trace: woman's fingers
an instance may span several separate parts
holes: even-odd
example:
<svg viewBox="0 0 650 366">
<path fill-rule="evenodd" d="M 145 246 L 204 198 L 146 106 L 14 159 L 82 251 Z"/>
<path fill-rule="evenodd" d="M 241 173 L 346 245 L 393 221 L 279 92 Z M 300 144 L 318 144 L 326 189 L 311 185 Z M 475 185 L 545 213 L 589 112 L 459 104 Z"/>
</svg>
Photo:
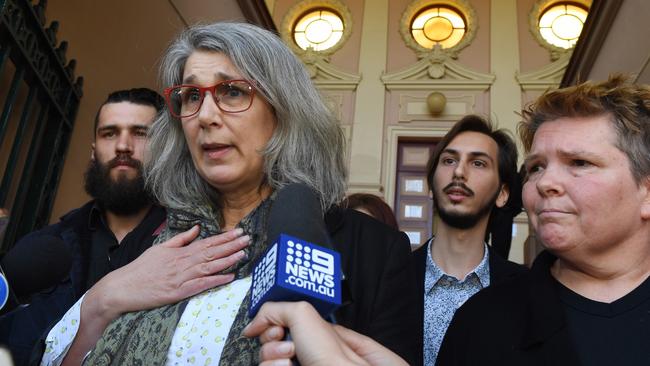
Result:
<svg viewBox="0 0 650 366">
<path fill-rule="evenodd" d="M 291 366 L 293 365 L 291 360 L 289 359 L 278 359 L 274 360 L 263 361 L 258 365 L 261 366 Z"/>
<path fill-rule="evenodd" d="M 202 276 L 209 276 L 224 270 L 230 267 L 241 260 L 245 257 L 245 253 L 243 251 L 239 251 L 224 258 L 221 258 L 206 262 L 196 265 L 190 278 L 194 277 L 199 278 Z"/>
<path fill-rule="evenodd" d="M 238 238 L 242 236 L 244 230 L 240 228 L 235 228 L 235 229 L 224 232 L 220 234 L 211 236 L 197 241 L 192 243 L 192 246 L 198 246 L 206 248 L 217 246 L 233 241 Z"/>
<path fill-rule="evenodd" d="M 199 249 L 199 254 L 197 259 L 196 257 L 197 262 L 206 261 L 210 261 L 230 255 L 244 248 L 250 244 L 250 237 L 247 235 L 243 235 L 245 236 L 237 237 L 227 242 L 219 244 L 201 245 Z"/>
<path fill-rule="evenodd" d="M 199 229 L 199 225 L 194 225 L 193 227 L 186 231 L 176 235 L 170 239 L 165 242 L 160 244 L 165 247 L 172 248 L 182 247 L 188 244 L 197 237 L 200 231 Z"/>
<path fill-rule="evenodd" d="M 177 301 L 195 295 L 212 288 L 226 284 L 234 280 L 234 274 L 230 273 L 231 274 L 217 275 L 207 276 L 193 279 L 184 283 L 179 290 L 178 297 Z"/>
<path fill-rule="evenodd" d="M 285 335 L 285 330 L 283 327 L 275 325 L 271 325 L 259 335 L 260 342 L 264 344 L 275 341 L 279 341 L 283 339 Z"/>
<path fill-rule="evenodd" d="M 295 344 L 291 341 L 274 341 L 263 344 L 260 350 L 260 360 L 265 361 L 280 360 L 284 359 L 289 360 L 295 356 Z"/>
<path fill-rule="evenodd" d="M 250 238 L 247 236 L 237 237 L 231 241 L 217 245 L 209 245 L 194 243 L 183 249 L 187 251 L 187 256 L 181 260 L 183 261 L 179 275 L 182 282 L 186 282 L 198 278 L 215 274 L 233 265 L 239 261 L 245 258 L 245 252 L 242 250 L 250 244 Z"/>
<path fill-rule="evenodd" d="M 237 229 L 193 242 L 199 233 L 199 226 L 197 225 L 161 244 L 151 247 L 133 262 L 116 271 L 111 282 L 120 292 L 119 298 L 122 312 L 137 310 L 173 303 L 211 288 L 231 282 L 234 278 L 233 274 L 216 275 L 220 272 L 232 266 L 246 256 L 242 249 L 249 245 L 250 237 L 242 236 L 243 230 Z M 141 283 L 147 283 L 146 289 L 142 290 Z"/>
<path fill-rule="evenodd" d="M 291 314 L 295 317 L 302 315 L 293 309 L 296 303 L 284 303 L 268 302 L 263 304 L 256 316 L 247 326 L 242 333 L 248 337 L 255 337 L 259 336 L 268 329 L 273 326 L 277 326 L 290 327 L 294 320 Z"/>
</svg>

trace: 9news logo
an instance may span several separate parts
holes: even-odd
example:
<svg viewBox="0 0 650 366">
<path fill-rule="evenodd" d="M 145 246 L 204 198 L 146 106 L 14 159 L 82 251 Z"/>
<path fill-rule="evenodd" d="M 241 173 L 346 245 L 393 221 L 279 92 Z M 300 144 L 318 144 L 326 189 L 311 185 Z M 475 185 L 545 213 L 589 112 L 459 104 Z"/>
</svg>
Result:
<svg viewBox="0 0 650 366">
<path fill-rule="evenodd" d="M 253 284 L 251 304 L 255 305 L 259 302 L 264 294 L 272 288 L 275 282 L 276 265 L 276 261 L 278 249 L 278 245 L 276 242 L 268 251 L 265 256 L 254 269 L 253 276 Z"/>
<path fill-rule="evenodd" d="M 255 266 L 252 275 L 251 299 L 249 309 L 249 316 L 254 317 L 262 303 L 268 301 L 295 301 L 299 299 L 309 301 L 319 312 L 328 313 L 332 311 L 341 304 L 341 284 L 340 255 L 334 250 L 322 247 L 282 233 Z"/>
<path fill-rule="evenodd" d="M 334 280 L 335 268 L 335 260 L 333 255 L 326 252 L 310 246 L 308 243 L 302 243 L 292 240 L 287 240 L 286 252 L 285 273 L 287 276 L 285 280 L 287 284 L 307 290 L 311 292 L 333 298 L 335 297 L 335 284 Z"/>
</svg>

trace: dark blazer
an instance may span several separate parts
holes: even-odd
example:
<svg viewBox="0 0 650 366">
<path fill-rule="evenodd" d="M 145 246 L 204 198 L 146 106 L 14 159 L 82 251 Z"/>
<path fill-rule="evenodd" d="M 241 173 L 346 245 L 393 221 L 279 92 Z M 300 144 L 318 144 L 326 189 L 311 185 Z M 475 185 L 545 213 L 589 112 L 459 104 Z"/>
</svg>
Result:
<svg viewBox="0 0 650 366">
<path fill-rule="evenodd" d="M 420 336 L 420 353 L 423 353 L 424 321 L 424 286 L 426 262 L 428 255 L 428 245 L 426 243 L 413 252 L 413 259 L 416 275 L 418 304 L 420 305 L 418 311 Z M 499 255 L 488 245 L 490 274 L 490 286 L 497 284 L 527 271 L 526 267 L 513 262 L 508 261 L 504 259 Z"/>
<path fill-rule="evenodd" d="M 414 329 L 418 328 L 416 290 L 413 272 L 410 265 L 410 245 L 407 237 L 404 233 L 397 231 L 365 214 L 349 209 L 334 208 L 328 212 L 325 219 L 334 247 L 341 255 L 343 271 L 348 280 L 348 286 L 352 302 L 341 307 L 335 314 L 338 323 L 370 337 L 397 353 L 411 364 L 421 363 L 421 344 Z"/>
<path fill-rule="evenodd" d="M 548 252 L 542 252 L 536 259 L 530 272 L 481 291 L 466 302 L 456 313 L 445 336 L 437 361 L 437 365 L 531 365 L 575 366 L 580 364 L 569 334 L 563 307 L 550 272 L 550 267 L 556 258 Z"/>
</svg>

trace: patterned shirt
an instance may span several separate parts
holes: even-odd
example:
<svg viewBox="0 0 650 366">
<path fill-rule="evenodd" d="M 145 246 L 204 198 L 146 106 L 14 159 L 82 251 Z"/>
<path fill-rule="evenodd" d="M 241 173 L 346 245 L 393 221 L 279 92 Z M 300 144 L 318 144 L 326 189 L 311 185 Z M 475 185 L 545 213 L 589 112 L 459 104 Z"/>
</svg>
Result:
<svg viewBox="0 0 650 366">
<path fill-rule="evenodd" d="M 465 278 L 461 280 L 447 274 L 432 260 L 431 253 L 433 238 L 428 242 L 424 287 L 424 365 L 434 365 L 444 336 L 453 316 L 458 308 L 469 298 L 483 288 L 489 286 L 490 279 L 489 256 L 487 245 L 484 243 L 484 255 L 481 261 L 475 269 L 469 272 Z"/>
<path fill-rule="evenodd" d="M 218 365 L 230 329 L 243 299 L 251 284 L 251 275 L 234 281 L 229 284 L 211 289 L 193 297 L 189 302 L 182 315 L 172 339 L 171 345 L 168 351 L 166 365 Z M 48 334 L 46 341 L 46 349 L 40 365 L 60 365 L 71 345 L 79 328 L 80 310 L 85 294 L 63 317 Z"/>
</svg>

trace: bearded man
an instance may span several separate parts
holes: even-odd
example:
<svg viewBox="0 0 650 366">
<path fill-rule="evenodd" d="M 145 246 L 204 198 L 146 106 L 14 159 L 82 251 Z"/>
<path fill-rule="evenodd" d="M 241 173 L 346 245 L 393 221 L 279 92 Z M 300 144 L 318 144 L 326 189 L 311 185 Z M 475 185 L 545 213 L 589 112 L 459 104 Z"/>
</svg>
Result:
<svg viewBox="0 0 650 366">
<path fill-rule="evenodd" d="M 147 132 L 157 114 L 164 106 L 164 99 L 153 90 L 141 88 L 112 92 L 100 107 L 95 118 L 95 133 L 90 162 L 85 174 L 85 190 L 94 199 L 81 207 L 73 210 L 61 217 L 59 222 L 29 234 L 18 242 L 38 240 L 42 237 L 58 237 L 65 243 L 73 258 L 69 275 L 55 287 L 26 299 L 30 306 L 19 308 L 0 318 L 0 344 L 7 344 L 17 365 L 27 363 L 33 347 L 43 345 L 39 340 L 56 321 L 91 287 L 106 274 L 129 263 L 150 247 L 165 217 L 165 210 L 157 205 L 145 188 L 142 168 L 147 139 Z"/>
<path fill-rule="evenodd" d="M 434 200 L 434 210 L 437 215 L 435 235 L 413 253 L 422 303 L 423 357 L 425 365 L 434 365 L 443 337 L 456 310 L 470 297 L 483 288 L 526 271 L 524 267 L 508 261 L 496 254 L 486 242 L 486 232 L 491 212 L 507 207 L 512 187 L 517 187 L 517 149 L 512 139 L 504 130 L 495 130 L 489 122 L 478 116 L 468 115 L 456 123 L 437 145 L 427 167 L 427 181 Z"/>
</svg>

